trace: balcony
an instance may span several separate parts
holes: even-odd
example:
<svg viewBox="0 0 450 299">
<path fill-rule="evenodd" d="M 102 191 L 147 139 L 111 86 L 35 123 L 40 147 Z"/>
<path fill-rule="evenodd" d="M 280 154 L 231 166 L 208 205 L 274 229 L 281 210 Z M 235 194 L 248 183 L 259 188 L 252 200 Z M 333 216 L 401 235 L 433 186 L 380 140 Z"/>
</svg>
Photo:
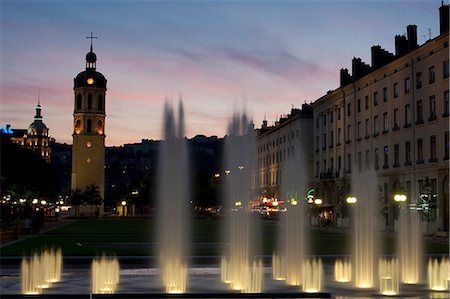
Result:
<svg viewBox="0 0 450 299">
<path fill-rule="evenodd" d="M 406 161 L 404 164 L 404 166 L 411 166 L 412 162 L 411 164 L 411 161 Z"/>
<path fill-rule="evenodd" d="M 397 123 L 393 128 L 392 131 L 398 131 L 400 128 Z"/>
<path fill-rule="evenodd" d="M 431 158 L 427 161 L 430 163 L 434 163 L 438 161 L 439 160 L 435 157 L 433 158 Z"/>
<path fill-rule="evenodd" d="M 415 124 L 416 126 L 423 125 L 424 122 L 423 119 L 420 119 L 416 121 Z"/>
<path fill-rule="evenodd" d="M 418 160 L 417 159 L 416 164 L 424 164 L 424 160 L 422 159 Z"/>
<path fill-rule="evenodd" d="M 387 129 L 385 130 L 383 130 L 382 133 L 384 135 L 389 133 L 389 130 Z"/>
<path fill-rule="evenodd" d="M 433 115 L 432 115 L 428 118 L 428 122 L 431 122 L 436 120 L 437 118 L 435 114 Z"/>
<path fill-rule="evenodd" d="M 365 135 L 364 139 L 367 139 L 365 140 L 370 139 L 370 134 L 366 135 Z"/>
<path fill-rule="evenodd" d="M 378 131 L 376 134 L 375 132 L 372 136 L 375 138 L 380 135 L 379 134 Z"/>
<path fill-rule="evenodd" d="M 405 123 L 403 127 L 403 128 L 407 129 L 405 128 L 411 128 L 411 123 Z"/>
</svg>

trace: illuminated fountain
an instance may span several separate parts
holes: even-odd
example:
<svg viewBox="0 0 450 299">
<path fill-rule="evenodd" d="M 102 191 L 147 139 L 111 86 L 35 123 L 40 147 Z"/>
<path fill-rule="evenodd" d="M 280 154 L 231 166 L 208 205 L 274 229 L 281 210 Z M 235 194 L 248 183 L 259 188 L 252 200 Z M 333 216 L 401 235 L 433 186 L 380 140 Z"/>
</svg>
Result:
<svg viewBox="0 0 450 299">
<path fill-rule="evenodd" d="M 61 280 L 62 262 L 62 255 L 60 249 L 50 248 L 52 249 L 46 249 L 40 253 L 35 253 L 31 259 L 23 258 L 21 266 L 21 272 L 22 294 L 41 294 L 43 289 L 51 287 L 53 283 L 59 282 Z"/>
<path fill-rule="evenodd" d="M 323 266 L 322 262 L 320 258 L 318 259 L 314 258 L 312 259 L 308 259 L 303 262 L 302 271 L 306 275 L 302 275 L 302 283 L 303 291 L 309 293 L 315 293 L 320 292 L 322 288 L 323 270 Z"/>
<path fill-rule="evenodd" d="M 439 291 L 449 291 L 450 272 L 449 274 L 450 263 L 447 257 L 441 259 L 429 259 L 427 268 L 428 280 L 428 286 L 430 290 Z"/>
<path fill-rule="evenodd" d="M 91 270 L 91 280 L 92 294 L 112 294 L 116 292 L 120 277 L 120 268 L 119 263 L 116 257 L 109 257 L 104 255 L 99 258 L 95 258 L 92 263 Z"/>
<path fill-rule="evenodd" d="M 346 259 L 338 259 L 335 261 L 334 272 L 335 281 L 340 282 L 350 282 L 352 278 L 352 265 L 350 260 Z"/>
<path fill-rule="evenodd" d="M 401 273 L 401 281 L 406 284 L 417 284 L 420 280 L 422 257 L 422 239 L 420 221 L 420 215 L 416 212 L 406 208 L 403 206 L 407 196 L 401 195 L 396 195 L 395 198 L 400 205 L 399 226 L 399 230 L 397 234 L 398 249 L 398 253 L 400 261 Z"/>
<path fill-rule="evenodd" d="M 352 175 L 352 190 L 358 201 L 353 206 L 353 217 L 354 221 L 353 230 L 354 271 L 356 288 L 372 288 L 374 284 L 375 258 L 378 251 L 376 245 L 380 243 L 376 234 L 377 226 L 377 222 L 376 215 L 379 211 L 377 205 L 378 200 L 377 177 L 376 172 L 372 170 L 371 171 L 361 172 L 354 171 Z"/>
<path fill-rule="evenodd" d="M 378 267 L 379 273 L 379 280 L 380 294 L 390 296 L 399 294 L 399 267 L 397 259 L 393 258 L 394 259 L 390 259 L 380 258 Z"/>
<path fill-rule="evenodd" d="M 226 175 L 225 184 L 224 206 L 227 214 L 225 233 L 225 240 L 226 246 L 221 264 L 222 268 L 222 282 L 229 283 L 231 289 L 238 290 L 242 292 L 261 292 L 262 288 L 263 271 L 262 262 L 254 258 L 256 251 L 259 247 L 258 240 L 259 234 L 257 228 L 256 215 L 252 215 L 250 211 L 252 198 L 251 189 L 251 178 L 255 161 L 254 162 L 255 139 L 253 126 L 248 120 L 246 115 L 235 114 L 228 129 L 228 134 L 225 144 L 225 171 Z"/>
<path fill-rule="evenodd" d="M 184 128 L 184 113 L 182 104 L 180 100 L 178 114 L 178 122 L 176 122 L 173 109 L 166 102 L 164 116 L 164 141 L 161 143 L 159 155 L 159 168 L 158 213 L 159 217 L 158 228 L 160 263 L 162 283 L 167 293 L 184 293 L 187 289 L 188 249 L 189 219 L 189 207 L 190 197 L 188 185 L 188 154 Z"/>
<path fill-rule="evenodd" d="M 308 244 L 306 235 L 307 231 L 306 215 L 305 210 L 306 202 L 302 199 L 306 193 L 304 189 L 305 183 L 305 179 L 304 175 L 307 171 L 304 161 L 300 155 L 296 157 L 288 160 L 284 163 L 281 186 L 282 185 L 281 194 L 286 194 L 286 201 L 287 211 L 281 215 L 281 222 L 278 233 L 279 238 L 278 245 L 280 253 L 274 253 L 272 266 L 275 279 L 285 278 L 287 284 L 299 286 L 302 281 L 302 264 L 307 253 L 306 244 Z M 295 147 L 301 147 L 298 143 Z"/>
</svg>

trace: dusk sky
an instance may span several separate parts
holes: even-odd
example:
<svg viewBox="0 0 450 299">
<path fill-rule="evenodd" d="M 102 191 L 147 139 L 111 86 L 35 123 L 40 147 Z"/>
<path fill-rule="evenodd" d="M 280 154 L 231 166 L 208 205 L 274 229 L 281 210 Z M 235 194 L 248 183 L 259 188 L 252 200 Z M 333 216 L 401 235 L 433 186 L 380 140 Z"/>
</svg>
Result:
<svg viewBox="0 0 450 299">
<path fill-rule="evenodd" d="M 413 24 L 418 25 L 418 41 L 421 45 L 429 38 L 428 27 L 433 38 L 439 34 L 439 1 L 194 1 L 0 1 L 1 17 L 1 95 L 0 126 L 11 124 L 12 128 L 25 129 L 32 123 L 39 94 L 44 122 L 57 142 L 72 143 L 74 97 L 73 78 L 85 68 L 85 56 L 91 46 L 88 37 L 91 31 L 99 38 L 92 44 L 97 57 L 97 70 L 107 78 L 106 111 L 106 146 L 119 145 L 161 138 L 164 102 L 167 97 L 176 104 L 181 93 L 184 102 L 187 136 L 190 138 L 198 134 L 224 136 L 229 119 L 234 110 L 245 108 L 259 128 L 265 115 L 270 125 L 281 115 L 289 113 L 292 106 L 299 107 L 305 102 L 312 102 L 339 86 L 339 69 L 351 67 L 352 57 L 359 57 L 370 65 L 370 46 L 379 45 L 393 53 L 395 34 L 406 34 L 406 25 Z"/>
</svg>

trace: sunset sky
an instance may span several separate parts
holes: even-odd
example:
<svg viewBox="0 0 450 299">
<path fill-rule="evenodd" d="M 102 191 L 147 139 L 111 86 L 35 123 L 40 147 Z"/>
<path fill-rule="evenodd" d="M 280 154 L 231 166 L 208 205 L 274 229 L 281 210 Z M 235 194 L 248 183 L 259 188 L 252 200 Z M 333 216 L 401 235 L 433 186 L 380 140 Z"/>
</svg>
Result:
<svg viewBox="0 0 450 299">
<path fill-rule="evenodd" d="M 0 127 L 10 124 L 14 128 L 27 128 L 32 123 L 39 94 L 44 122 L 57 142 L 72 144 L 73 78 L 85 68 L 85 55 L 89 50 L 90 40 L 86 38 L 92 32 L 99 38 L 92 44 L 97 57 L 97 70 L 107 78 L 106 113 L 106 144 L 110 146 L 161 138 L 164 101 L 168 98 L 176 103 L 181 94 L 184 103 L 187 134 L 189 138 L 198 134 L 224 136 L 229 119 L 234 110 L 246 109 L 258 128 L 265 115 L 270 125 L 281 115 L 289 113 L 292 106 L 298 107 L 305 102 L 312 102 L 339 85 L 339 69 L 351 67 L 352 57 L 360 57 L 370 65 L 370 47 L 377 44 L 394 53 L 394 35 L 406 33 L 406 25 L 413 24 L 418 25 L 418 41 L 421 45 L 429 38 L 428 27 L 433 38 L 439 34 L 439 1 L 165 1 L 12 1 L 0 0 L 1 52 L 1 86 Z"/>
</svg>

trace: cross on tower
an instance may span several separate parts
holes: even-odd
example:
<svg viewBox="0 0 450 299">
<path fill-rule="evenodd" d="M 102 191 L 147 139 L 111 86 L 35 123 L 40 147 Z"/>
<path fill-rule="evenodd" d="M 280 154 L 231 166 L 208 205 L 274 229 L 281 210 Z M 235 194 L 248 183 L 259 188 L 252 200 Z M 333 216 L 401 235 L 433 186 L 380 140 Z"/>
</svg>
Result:
<svg viewBox="0 0 450 299">
<path fill-rule="evenodd" d="M 91 53 L 92 51 L 92 47 L 93 39 L 97 39 L 98 38 L 93 36 L 93 32 L 91 32 L 91 36 L 86 37 L 86 38 L 90 38 L 91 40 Z"/>
</svg>

